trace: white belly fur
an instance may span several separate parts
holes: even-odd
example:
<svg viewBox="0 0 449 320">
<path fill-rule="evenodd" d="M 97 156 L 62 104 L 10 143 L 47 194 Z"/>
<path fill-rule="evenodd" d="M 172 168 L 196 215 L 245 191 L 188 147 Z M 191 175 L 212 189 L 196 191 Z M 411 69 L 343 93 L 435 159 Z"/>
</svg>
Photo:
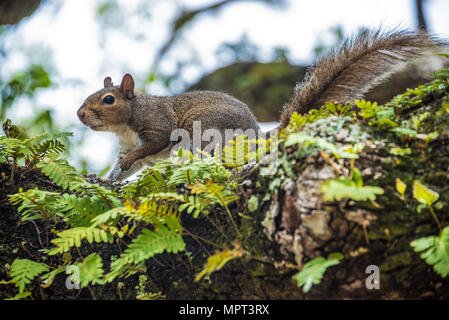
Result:
<svg viewBox="0 0 449 320">
<path fill-rule="evenodd" d="M 119 142 L 121 149 L 120 153 L 125 155 L 129 152 L 135 149 L 140 145 L 141 145 L 141 141 L 136 132 L 127 126 L 120 126 L 115 131 L 119 138 Z M 152 154 L 138 161 L 141 166 L 151 166 L 159 160 L 165 159 L 170 156 L 170 150 L 171 144 L 156 154 Z"/>
</svg>

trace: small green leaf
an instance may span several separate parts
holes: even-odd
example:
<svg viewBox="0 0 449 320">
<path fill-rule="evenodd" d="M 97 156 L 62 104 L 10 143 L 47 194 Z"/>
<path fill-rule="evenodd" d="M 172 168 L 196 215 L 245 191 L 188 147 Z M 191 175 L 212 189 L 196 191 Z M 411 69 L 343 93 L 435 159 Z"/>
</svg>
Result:
<svg viewBox="0 0 449 320">
<path fill-rule="evenodd" d="M 15 297 L 4 299 L 7 300 L 20 300 L 28 297 L 31 296 L 31 292 L 27 291 L 23 291 L 25 292 L 21 292 L 14 296 Z"/>
<path fill-rule="evenodd" d="M 443 106 L 443 108 L 446 112 L 447 113 L 449 114 L 449 102 L 444 102 L 442 106 Z"/>
<path fill-rule="evenodd" d="M 401 179 L 397 178 L 396 179 L 396 189 L 403 197 L 405 192 L 405 191 L 407 187 L 407 186 Z"/>
<path fill-rule="evenodd" d="M 82 260 L 84 261 L 75 264 L 79 271 L 79 280 L 81 287 L 86 287 L 89 283 L 94 284 L 104 284 L 102 277 L 104 272 L 102 267 L 103 267 L 102 261 L 100 256 L 96 252 L 91 254 Z"/>
<path fill-rule="evenodd" d="M 255 212 L 258 208 L 259 203 L 258 202 L 258 197 L 256 195 L 252 195 L 248 201 L 247 203 L 248 207 L 248 210 L 251 212 Z"/>
<path fill-rule="evenodd" d="M 303 270 L 293 276 L 293 279 L 296 280 L 298 287 L 303 287 L 303 292 L 306 293 L 310 291 L 312 285 L 320 283 L 323 276 L 327 269 L 332 266 L 339 264 L 341 259 L 343 259 L 343 255 L 339 253 L 334 253 L 329 255 L 327 259 L 320 257 L 314 259 L 305 264 Z"/>
<path fill-rule="evenodd" d="M 195 281 L 198 281 L 205 276 L 208 276 L 214 272 L 220 270 L 230 260 L 243 257 L 246 253 L 241 247 L 239 243 L 235 243 L 233 249 L 226 249 L 221 251 L 217 251 L 214 255 L 210 256 L 207 261 L 202 270 L 195 276 Z"/>
<path fill-rule="evenodd" d="M 449 54 L 443 53 L 438 53 L 439 56 L 445 57 L 449 59 Z"/>
<path fill-rule="evenodd" d="M 411 129 L 402 127 L 397 127 L 395 128 L 390 130 L 390 131 L 394 132 L 399 135 L 406 136 L 416 137 L 417 133 L 418 134 L 416 130 Z"/>
<path fill-rule="evenodd" d="M 409 148 L 405 148 L 405 149 L 398 147 L 394 148 L 391 148 L 389 151 L 390 154 L 396 155 L 400 155 L 400 156 L 404 155 L 408 155 L 412 153 L 411 149 Z"/>
<path fill-rule="evenodd" d="M 439 194 L 422 184 L 417 180 L 414 180 L 413 185 L 413 197 L 419 202 L 426 205 L 431 206 L 434 202 L 438 200 L 439 196 Z"/>
<path fill-rule="evenodd" d="M 45 264 L 32 261 L 28 259 L 15 259 L 11 267 L 10 275 L 12 278 L 11 282 L 15 284 L 19 289 L 19 294 L 24 292 L 25 285 L 30 283 L 35 277 L 44 272 L 49 270 L 49 266 Z"/>
<path fill-rule="evenodd" d="M 432 236 L 418 239 L 411 242 L 410 244 L 417 253 L 421 252 L 420 257 L 426 261 L 429 265 L 433 266 L 434 270 L 440 275 L 444 278 L 449 274 L 449 227 L 446 227 L 441 231 L 439 236 Z"/>
<path fill-rule="evenodd" d="M 360 170 L 356 169 L 358 168 L 354 168 L 351 170 L 352 178 L 352 179 L 357 187 L 362 187 L 363 185 L 363 179 Z"/>
<path fill-rule="evenodd" d="M 360 201 L 372 200 L 373 201 L 376 199 L 376 195 L 383 194 L 383 189 L 379 187 L 373 186 L 357 186 L 356 182 L 346 177 L 341 177 L 329 180 L 322 183 L 320 190 L 323 194 L 324 201 L 332 201 L 336 200 L 339 201 L 345 198 L 349 198 L 353 200 Z"/>
</svg>

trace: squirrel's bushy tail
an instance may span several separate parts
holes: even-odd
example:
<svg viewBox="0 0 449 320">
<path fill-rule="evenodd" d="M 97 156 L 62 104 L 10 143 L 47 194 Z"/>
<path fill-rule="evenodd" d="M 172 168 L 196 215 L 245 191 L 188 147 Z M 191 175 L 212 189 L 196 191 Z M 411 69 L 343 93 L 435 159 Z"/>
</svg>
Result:
<svg viewBox="0 0 449 320">
<path fill-rule="evenodd" d="M 438 47 L 440 43 L 424 32 L 395 31 L 387 33 L 380 31 L 374 31 L 364 30 L 355 37 L 344 42 L 340 48 L 321 59 L 310 68 L 304 80 L 297 85 L 293 99 L 284 108 L 280 121 L 281 129 L 287 125 L 291 116 L 295 112 L 303 114 L 314 108 L 319 108 L 327 102 L 345 103 L 360 98 L 368 91 L 390 75 L 394 66 L 411 58 L 416 57 L 428 50 Z"/>
</svg>

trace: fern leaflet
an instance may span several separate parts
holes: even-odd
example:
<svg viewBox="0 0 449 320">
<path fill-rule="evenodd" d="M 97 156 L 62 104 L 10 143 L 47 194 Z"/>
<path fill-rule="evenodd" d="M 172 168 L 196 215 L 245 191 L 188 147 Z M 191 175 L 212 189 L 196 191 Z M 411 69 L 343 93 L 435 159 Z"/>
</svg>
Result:
<svg viewBox="0 0 449 320">
<path fill-rule="evenodd" d="M 29 284 L 35 277 L 44 272 L 49 270 L 49 266 L 45 264 L 36 262 L 26 259 L 15 259 L 11 267 L 10 275 L 12 278 L 11 282 L 15 284 L 19 289 L 19 293 L 23 293 L 26 284 Z"/>
</svg>

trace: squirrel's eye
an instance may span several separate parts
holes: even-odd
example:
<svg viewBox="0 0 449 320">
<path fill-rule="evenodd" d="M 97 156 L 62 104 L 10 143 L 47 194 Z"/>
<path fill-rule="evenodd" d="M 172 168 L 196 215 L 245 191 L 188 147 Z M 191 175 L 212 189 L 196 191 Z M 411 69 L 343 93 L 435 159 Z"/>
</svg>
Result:
<svg viewBox="0 0 449 320">
<path fill-rule="evenodd" d="M 103 98 L 103 102 L 107 104 L 113 104 L 115 100 L 115 98 L 111 95 L 107 95 L 107 96 Z"/>
</svg>

